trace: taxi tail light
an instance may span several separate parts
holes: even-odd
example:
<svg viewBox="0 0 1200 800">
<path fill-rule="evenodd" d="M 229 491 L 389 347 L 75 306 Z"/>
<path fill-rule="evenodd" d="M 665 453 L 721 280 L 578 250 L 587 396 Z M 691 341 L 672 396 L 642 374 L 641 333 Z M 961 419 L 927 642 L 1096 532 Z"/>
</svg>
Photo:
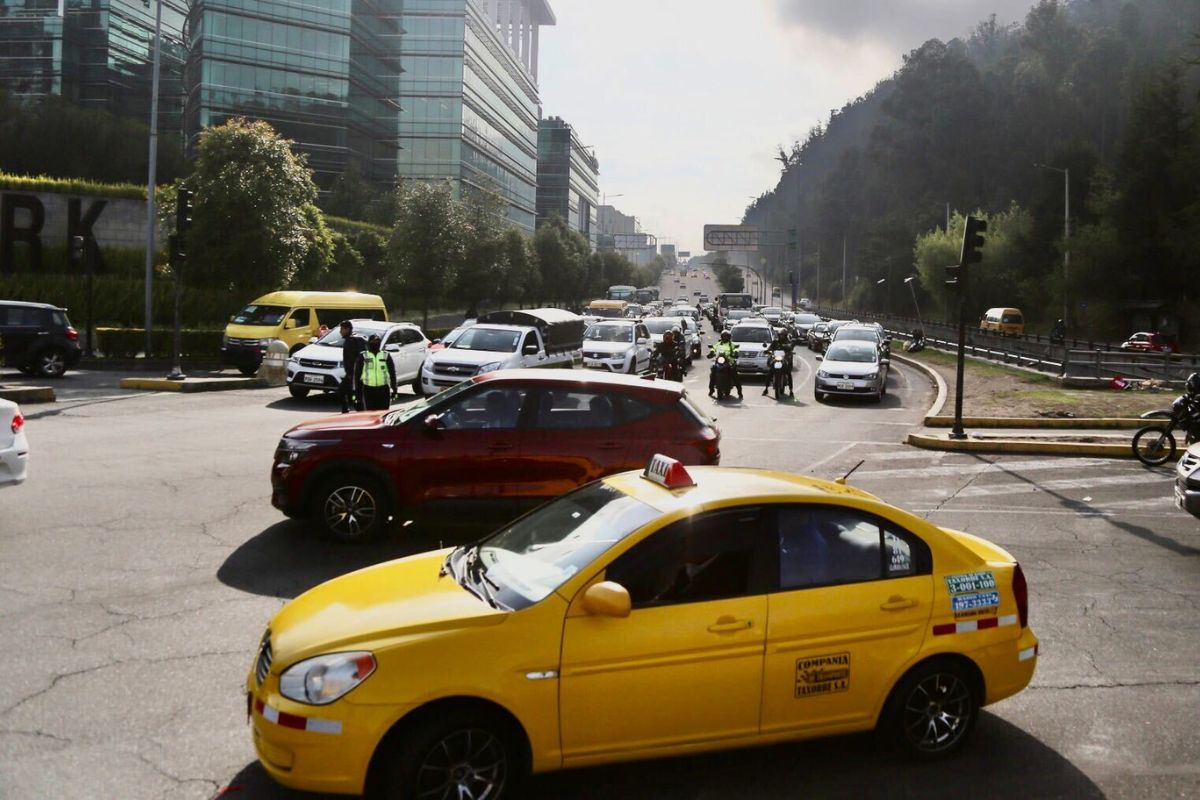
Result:
<svg viewBox="0 0 1200 800">
<path fill-rule="evenodd" d="M 11 432 L 15 435 L 24 427 L 25 421 L 18 407 L 11 422 Z"/>
<path fill-rule="evenodd" d="M 1026 578 L 1019 563 L 1014 566 L 1013 581 L 1013 591 L 1018 610 L 1020 625 L 1022 629 L 1028 627 L 1028 590 Z"/>
</svg>

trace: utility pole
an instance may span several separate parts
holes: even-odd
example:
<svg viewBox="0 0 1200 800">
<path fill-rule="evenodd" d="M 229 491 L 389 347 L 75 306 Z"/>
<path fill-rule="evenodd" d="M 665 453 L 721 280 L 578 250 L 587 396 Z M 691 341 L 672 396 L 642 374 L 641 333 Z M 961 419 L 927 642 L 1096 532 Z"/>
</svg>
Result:
<svg viewBox="0 0 1200 800">
<path fill-rule="evenodd" d="M 843 237 L 842 268 L 842 304 L 843 308 L 847 308 L 847 277 L 846 273 L 847 265 L 847 260 L 846 256 L 847 250 L 846 238 L 844 234 Z"/>
<path fill-rule="evenodd" d="M 160 77 L 162 0 L 156 0 L 155 26 L 153 45 L 151 102 L 148 163 L 147 198 L 147 236 L 145 259 L 145 293 L 144 302 L 145 324 L 145 357 L 150 358 L 152 354 L 153 268 L 155 253 L 156 215 L 155 199 L 157 152 L 159 91 Z"/>
<path fill-rule="evenodd" d="M 958 302 L 958 334 L 955 417 L 952 431 L 949 435 L 951 439 L 966 439 L 962 418 L 965 360 L 966 318 L 969 264 L 981 262 L 982 255 L 980 251 L 985 243 L 983 234 L 987 229 L 986 221 L 968 215 L 965 220 L 963 241 L 958 265 L 945 267 L 946 283 L 956 291 Z"/>
<path fill-rule="evenodd" d="M 821 255 L 820 244 L 818 244 L 816 256 L 816 306 L 819 308 L 821 304 Z"/>
</svg>

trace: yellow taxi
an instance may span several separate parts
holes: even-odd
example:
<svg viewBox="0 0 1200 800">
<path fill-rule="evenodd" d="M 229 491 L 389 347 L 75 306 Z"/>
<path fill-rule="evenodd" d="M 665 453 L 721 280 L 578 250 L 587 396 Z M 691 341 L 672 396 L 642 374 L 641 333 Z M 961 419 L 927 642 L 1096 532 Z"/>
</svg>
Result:
<svg viewBox="0 0 1200 800">
<path fill-rule="evenodd" d="M 766 470 L 694 467 L 657 455 L 642 472 L 623 473 L 582 487 L 527 514 L 477 544 L 394 560 L 331 580 L 288 603 L 272 618 L 246 682 L 254 745 L 265 770 L 281 784 L 306 790 L 422 797 L 499 797 L 530 773 L 875 729 L 913 757 L 931 758 L 957 751 L 971 732 L 980 708 L 1027 687 L 1035 668 L 1039 642 L 1028 626 L 1027 586 L 1021 568 L 1007 552 L 975 536 L 941 528 L 847 485 Z"/>
</svg>

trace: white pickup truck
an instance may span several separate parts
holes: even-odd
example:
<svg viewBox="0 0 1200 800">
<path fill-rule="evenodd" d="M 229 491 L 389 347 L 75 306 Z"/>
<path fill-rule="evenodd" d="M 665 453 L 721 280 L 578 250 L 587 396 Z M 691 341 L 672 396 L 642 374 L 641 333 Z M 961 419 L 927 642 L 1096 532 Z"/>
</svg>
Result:
<svg viewBox="0 0 1200 800">
<path fill-rule="evenodd" d="M 581 349 L 585 322 L 581 316 L 560 309 L 547 308 L 516 311 L 501 311 L 483 315 L 449 347 L 429 354 L 421 371 L 421 383 L 424 394 L 433 394 L 479 374 L 505 369 L 540 367 L 576 368 L 582 365 Z"/>
</svg>

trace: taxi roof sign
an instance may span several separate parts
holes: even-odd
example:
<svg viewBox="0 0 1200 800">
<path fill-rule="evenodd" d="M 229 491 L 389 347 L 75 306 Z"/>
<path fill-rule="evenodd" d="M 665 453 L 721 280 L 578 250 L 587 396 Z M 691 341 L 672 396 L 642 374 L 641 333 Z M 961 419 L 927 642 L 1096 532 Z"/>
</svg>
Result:
<svg viewBox="0 0 1200 800">
<path fill-rule="evenodd" d="M 684 488 L 696 485 L 694 480 L 680 461 L 661 454 L 655 454 L 648 463 L 643 472 L 642 477 L 670 489 Z"/>
</svg>

